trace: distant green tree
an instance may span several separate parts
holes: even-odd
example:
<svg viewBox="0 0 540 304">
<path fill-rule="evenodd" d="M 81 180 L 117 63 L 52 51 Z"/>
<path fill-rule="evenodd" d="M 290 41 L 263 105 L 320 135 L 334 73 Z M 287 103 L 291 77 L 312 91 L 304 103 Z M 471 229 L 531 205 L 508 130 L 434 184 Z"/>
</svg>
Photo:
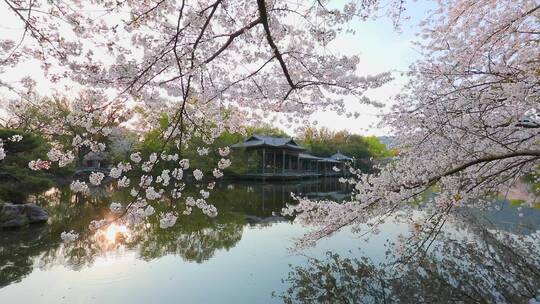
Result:
<svg viewBox="0 0 540 304">
<path fill-rule="evenodd" d="M 65 131 L 78 132 L 85 132 L 82 129 L 73 127 L 69 124 L 62 124 L 63 132 L 58 132 L 50 126 L 58 125 L 58 122 L 65 120 L 71 112 L 69 100 L 64 96 L 43 97 L 35 95 L 31 95 L 23 102 L 11 103 L 8 109 L 11 113 L 12 118 L 6 123 L 6 127 L 10 129 L 15 129 L 24 132 L 36 134 L 41 134 L 50 138 L 55 141 L 65 145 L 71 144 L 71 137 Z"/>
<path fill-rule="evenodd" d="M 366 144 L 370 153 L 370 155 L 376 158 L 383 157 L 388 157 L 393 156 L 393 152 L 387 148 L 387 146 L 380 141 L 376 136 L 366 136 L 368 137 L 363 137 L 363 140 Z"/>
<path fill-rule="evenodd" d="M 276 127 L 274 127 L 266 123 L 262 124 L 257 126 L 250 126 L 246 127 L 246 132 L 248 136 L 257 135 L 273 136 L 278 137 L 292 137 L 284 131 Z"/>
<path fill-rule="evenodd" d="M 4 148 L 7 152 L 7 156 L 0 162 L 0 199 L 17 203 L 24 202 L 29 194 L 41 192 L 49 188 L 53 185 L 52 180 L 52 175 L 56 172 L 33 171 L 28 167 L 28 163 L 39 158 L 43 160 L 47 158 L 46 154 L 48 150 L 48 146 L 44 139 L 39 135 L 12 129 L 0 129 L 0 137 L 3 141 Z M 6 140 L 14 135 L 20 135 L 24 137 L 20 142 L 14 142 Z"/>
<path fill-rule="evenodd" d="M 300 138 L 300 144 L 308 149 L 309 152 L 317 156 L 329 157 L 338 151 L 350 157 L 355 159 L 355 166 L 364 171 L 370 171 L 372 166 L 370 158 L 381 158 L 391 156 L 392 154 L 383 143 L 382 144 L 376 136 L 362 136 L 348 133 L 346 130 L 335 132 L 323 127 L 319 129 L 313 128 L 306 128 Z"/>
<path fill-rule="evenodd" d="M 138 135 L 134 132 L 128 129 L 124 128 L 117 128 L 115 134 L 110 135 L 110 144 L 108 145 L 108 149 L 110 153 L 109 157 L 112 163 L 116 163 L 122 161 L 128 160 L 130 155 L 139 144 L 139 139 Z"/>
<path fill-rule="evenodd" d="M 33 134 L 38 134 L 47 139 L 47 142 L 53 142 L 62 146 L 67 150 L 74 149 L 77 157 L 76 162 L 76 166 L 83 166 L 84 157 L 91 152 L 91 148 L 85 145 L 74 147 L 72 145 L 74 136 L 85 134 L 88 130 L 84 127 L 75 123 L 69 123 L 70 116 L 80 111 L 76 109 L 81 106 L 81 100 L 92 97 L 82 94 L 72 99 L 60 94 L 57 94 L 50 97 L 44 97 L 37 94 L 31 94 L 27 95 L 18 102 L 12 102 L 6 101 L 10 114 L 10 118 L 1 125 L 9 129 L 14 129 Z M 92 140 L 106 144 L 106 158 L 102 160 L 102 165 L 124 160 L 129 156 L 129 152 L 138 140 L 135 132 L 119 126 L 127 116 L 117 119 L 112 119 L 103 124 L 100 122 L 100 128 L 108 128 L 111 132 L 109 136 L 105 136 L 99 132 L 91 135 Z M 137 109 L 139 114 L 144 114 L 139 110 Z"/>
</svg>

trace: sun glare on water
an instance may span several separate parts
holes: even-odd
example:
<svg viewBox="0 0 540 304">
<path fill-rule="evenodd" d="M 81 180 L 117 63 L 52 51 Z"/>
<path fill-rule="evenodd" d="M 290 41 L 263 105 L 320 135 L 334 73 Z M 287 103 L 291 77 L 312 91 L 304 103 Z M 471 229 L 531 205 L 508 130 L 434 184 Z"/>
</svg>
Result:
<svg viewBox="0 0 540 304">
<path fill-rule="evenodd" d="M 128 228 L 124 225 L 119 225 L 112 223 L 114 224 L 109 225 L 104 232 L 104 235 L 107 240 L 113 243 L 116 242 L 118 236 L 126 236 L 128 232 Z"/>
</svg>

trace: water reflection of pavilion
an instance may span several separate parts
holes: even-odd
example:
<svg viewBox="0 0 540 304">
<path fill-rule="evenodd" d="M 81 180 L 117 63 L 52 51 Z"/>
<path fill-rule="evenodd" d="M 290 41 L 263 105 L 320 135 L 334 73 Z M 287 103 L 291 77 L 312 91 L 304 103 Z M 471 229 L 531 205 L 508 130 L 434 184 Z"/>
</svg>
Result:
<svg viewBox="0 0 540 304">
<path fill-rule="evenodd" d="M 350 185 L 339 182 L 339 178 L 326 178 L 322 179 L 315 179 L 301 180 L 282 182 L 275 181 L 270 183 L 252 181 L 236 182 L 225 187 L 234 187 L 235 191 L 236 199 L 238 199 L 243 195 L 247 195 L 244 199 L 243 206 L 252 205 L 252 210 L 243 210 L 252 215 L 265 217 L 274 214 L 280 214 L 282 208 L 289 204 L 295 204 L 296 202 L 291 196 L 292 193 L 299 196 L 303 196 L 315 199 L 328 199 L 336 201 L 341 201 L 350 197 L 351 189 Z"/>
<path fill-rule="evenodd" d="M 306 148 L 299 146 L 292 138 L 254 135 L 242 142 L 231 146 L 234 149 L 243 149 L 246 155 L 246 161 L 247 169 L 245 173 L 237 176 L 240 178 L 254 180 L 290 180 L 297 179 L 347 175 L 346 164 L 353 162 L 353 159 L 339 152 L 329 157 L 319 157 L 305 152 Z M 334 170 L 336 167 L 338 171 Z"/>
</svg>

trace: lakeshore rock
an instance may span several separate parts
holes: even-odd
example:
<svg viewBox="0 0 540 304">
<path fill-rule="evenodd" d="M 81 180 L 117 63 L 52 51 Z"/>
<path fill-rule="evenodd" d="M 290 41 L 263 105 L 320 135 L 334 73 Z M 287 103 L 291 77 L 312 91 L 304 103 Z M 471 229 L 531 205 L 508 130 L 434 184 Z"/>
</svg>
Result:
<svg viewBox="0 0 540 304">
<path fill-rule="evenodd" d="M 24 226 L 28 224 L 43 222 L 48 221 L 48 216 L 47 212 L 37 205 L 32 203 L 22 204 L 18 204 L 6 203 L 1 206 L 0 213 L 0 228 L 15 228 Z"/>
<path fill-rule="evenodd" d="M 33 203 L 27 203 L 29 204 L 25 204 L 25 210 L 26 216 L 27 216 L 30 223 L 35 223 L 44 222 L 48 220 L 48 215 L 47 213 L 44 209 L 37 205 Z"/>
</svg>

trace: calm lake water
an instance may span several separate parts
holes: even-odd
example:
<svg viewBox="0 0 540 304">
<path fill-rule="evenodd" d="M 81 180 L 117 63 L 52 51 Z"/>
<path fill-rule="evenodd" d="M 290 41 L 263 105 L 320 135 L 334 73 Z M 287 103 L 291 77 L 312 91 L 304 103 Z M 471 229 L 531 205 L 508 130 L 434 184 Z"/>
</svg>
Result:
<svg viewBox="0 0 540 304">
<path fill-rule="evenodd" d="M 461 217 L 450 217 L 425 259 L 411 262 L 409 268 L 376 266 L 391 260 L 393 247 L 411 227 L 398 217 L 385 222 L 378 233 L 366 239 L 348 229 L 319 242 L 316 247 L 299 252 L 290 252 L 294 240 L 310 229 L 281 216 L 281 208 L 291 202 L 290 192 L 299 193 L 312 197 L 340 200 L 348 197 L 349 189 L 335 179 L 279 183 L 250 183 L 221 184 L 211 195 L 210 201 L 216 204 L 220 213 L 214 220 L 197 214 L 181 217 L 172 229 L 160 229 L 156 216 L 146 224 L 133 227 L 114 225 L 98 236 L 84 236 L 72 243 L 61 243 L 60 232 L 68 230 L 84 231 L 91 220 L 110 217 L 109 203 L 117 198 L 105 192 L 88 202 L 75 202 L 67 189 L 52 189 L 36 199 L 50 214 L 49 223 L 22 230 L 0 231 L 0 303 L 275 303 L 288 302 L 315 303 L 382 302 L 385 298 L 415 303 L 419 296 L 429 302 L 450 302 L 457 299 L 466 302 L 524 302 L 540 293 L 540 263 L 539 259 L 540 213 L 539 209 L 514 206 L 504 201 L 496 202 L 490 211 L 463 210 Z"/>
</svg>

